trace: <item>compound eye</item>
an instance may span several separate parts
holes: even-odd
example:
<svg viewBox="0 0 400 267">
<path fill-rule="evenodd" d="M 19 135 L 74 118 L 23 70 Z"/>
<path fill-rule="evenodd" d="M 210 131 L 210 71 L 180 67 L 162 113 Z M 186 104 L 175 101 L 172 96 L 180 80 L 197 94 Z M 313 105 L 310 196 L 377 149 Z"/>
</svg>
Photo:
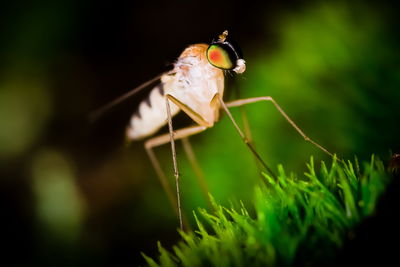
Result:
<svg viewBox="0 0 400 267">
<path fill-rule="evenodd" d="M 211 44 L 208 49 L 207 52 L 207 58 L 210 64 L 218 68 L 228 70 L 232 69 L 236 66 L 235 65 L 230 56 L 228 51 L 222 46 L 219 44 Z"/>
</svg>

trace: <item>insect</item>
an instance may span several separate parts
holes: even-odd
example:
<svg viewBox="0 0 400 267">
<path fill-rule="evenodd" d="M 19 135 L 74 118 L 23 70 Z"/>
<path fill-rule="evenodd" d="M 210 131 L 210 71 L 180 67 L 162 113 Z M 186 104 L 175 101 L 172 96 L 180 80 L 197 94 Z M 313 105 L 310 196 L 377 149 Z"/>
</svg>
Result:
<svg viewBox="0 0 400 267">
<path fill-rule="evenodd" d="M 176 208 L 179 220 L 180 228 L 183 229 L 183 222 L 181 208 L 178 165 L 176 157 L 175 141 L 181 139 L 186 142 L 188 137 L 202 132 L 211 127 L 219 120 L 221 110 L 225 111 L 239 135 L 255 157 L 271 175 L 276 176 L 263 160 L 240 128 L 231 114 L 229 108 L 242 106 L 248 104 L 263 101 L 271 102 L 280 113 L 305 140 L 311 143 L 332 157 L 334 155 L 307 136 L 289 117 L 271 96 L 256 97 L 225 102 L 223 98 L 224 92 L 224 72 L 229 71 L 241 75 L 246 69 L 246 64 L 239 47 L 228 38 L 228 31 L 225 31 L 214 40 L 209 44 L 196 44 L 188 46 L 177 59 L 172 70 L 162 74 L 111 102 L 107 105 L 93 113 L 94 118 L 98 116 L 106 110 L 158 80 L 161 82 L 153 88 L 146 99 L 141 102 L 137 110 L 132 116 L 126 131 L 127 138 L 131 140 L 141 140 L 151 136 L 164 126 L 168 124 L 169 133 L 147 139 L 144 144 L 146 151 L 170 201 Z M 171 144 L 176 190 L 175 195 L 172 191 L 152 149 L 167 143 Z M 193 126 L 173 130 L 172 117 L 181 111 L 185 112 L 196 124 Z"/>
</svg>

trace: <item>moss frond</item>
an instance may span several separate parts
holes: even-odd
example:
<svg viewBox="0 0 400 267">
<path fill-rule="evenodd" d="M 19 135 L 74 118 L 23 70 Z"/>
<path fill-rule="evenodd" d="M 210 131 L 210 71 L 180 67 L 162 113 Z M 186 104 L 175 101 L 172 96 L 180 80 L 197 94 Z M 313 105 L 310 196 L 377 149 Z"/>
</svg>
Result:
<svg viewBox="0 0 400 267">
<path fill-rule="evenodd" d="M 200 208 L 201 220 L 194 214 L 197 223 L 198 231 L 187 233 L 181 232 L 182 241 L 173 248 L 174 254 L 170 253 L 159 245 L 160 256 L 159 265 L 152 259 L 143 255 L 150 266 L 279 266 L 286 266 L 296 264 L 320 264 L 331 260 L 343 243 L 346 234 L 350 231 L 366 217 L 373 214 L 378 200 L 390 180 L 381 161 L 376 159 L 372 156 L 370 162 L 364 163 L 361 171 L 358 161 L 343 163 L 334 160 L 329 168 L 323 161 L 320 170 L 316 173 L 313 157 L 307 165 L 309 171 L 300 177 L 294 174 L 286 175 L 283 166 L 278 166 L 279 175 L 277 180 L 265 174 L 266 185 L 256 187 L 254 193 L 254 202 L 255 216 L 251 217 L 242 203 L 239 209 L 222 207 L 211 197 L 213 208 L 212 213 Z"/>
</svg>

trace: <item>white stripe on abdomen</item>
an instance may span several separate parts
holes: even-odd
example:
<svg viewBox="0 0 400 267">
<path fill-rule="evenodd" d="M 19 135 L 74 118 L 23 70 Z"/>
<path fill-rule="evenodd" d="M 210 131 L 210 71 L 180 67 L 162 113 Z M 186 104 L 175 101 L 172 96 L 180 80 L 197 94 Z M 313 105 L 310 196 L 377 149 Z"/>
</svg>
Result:
<svg viewBox="0 0 400 267">
<path fill-rule="evenodd" d="M 137 112 L 132 115 L 130 123 L 127 129 L 127 137 L 131 140 L 136 140 L 144 138 L 153 134 L 156 132 L 167 123 L 167 115 L 166 104 L 163 87 L 163 84 L 160 84 L 152 89 L 147 99 L 143 100 L 139 105 Z M 173 116 L 177 114 L 180 110 L 176 105 L 170 102 L 171 114 Z"/>
</svg>

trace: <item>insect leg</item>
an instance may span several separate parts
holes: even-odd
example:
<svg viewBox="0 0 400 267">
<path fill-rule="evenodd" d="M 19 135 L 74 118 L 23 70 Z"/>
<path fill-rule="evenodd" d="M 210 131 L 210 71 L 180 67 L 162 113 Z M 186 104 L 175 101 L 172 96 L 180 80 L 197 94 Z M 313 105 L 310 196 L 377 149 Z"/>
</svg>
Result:
<svg viewBox="0 0 400 267">
<path fill-rule="evenodd" d="M 251 144 L 255 149 L 256 147 L 254 140 L 253 140 L 249 122 L 247 114 L 245 110 L 245 106 L 241 106 L 240 105 L 239 110 L 241 114 L 241 118 L 243 125 L 243 130 L 245 135 L 249 141 L 250 145 Z M 237 80 L 233 80 L 234 82 L 233 86 L 235 94 L 235 99 L 241 99 L 241 91 L 238 86 Z M 257 167 L 257 168 L 259 172 L 261 176 L 262 174 L 262 167 L 260 162 L 255 158 L 254 160 L 255 160 Z"/>
<path fill-rule="evenodd" d="M 184 137 L 186 138 L 182 138 L 182 142 L 185 153 L 195 173 L 200 186 L 202 192 L 205 198 L 210 209 L 213 207 L 208 193 L 209 191 L 206 181 L 205 177 L 201 169 L 193 150 L 188 137 Z"/>
<path fill-rule="evenodd" d="M 177 193 L 175 197 L 167 181 L 167 179 L 158 162 L 153 152 L 153 148 L 171 142 L 171 134 L 172 133 L 164 134 L 150 139 L 146 141 L 144 146 L 157 173 L 171 203 L 176 211 L 177 211 L 180 222 L 181 230 L 183 226 L 182 214 L 180 205 L 179 184 L 179 180 L 176 180 L 177 184 L 177 189 L 178 189 Z M 198 125 L 200 126 L 194 126 L 181 129 L 177 130 L 172 134 L 173 138 L 172 140 L 176 140 L 184 138 L 204 131 L 207 127 Z M 175 175 L 177 172 L 175 170 Z"/>
<path fill-rule="evenodd" d="M 173 161 L 174 172 L 176 187 L 177 202 L 178 210 L 178 214 L 180 225 L 180 227 L 183 231 L 183 224 L 181 208 L 180 194 L 179 179 L 179 172 L 176 158 L 176 154 L 174 136 L 172 121 L 171 111 L 169 103 L 169 99 L 167 97 L 165 98 L 166 102 L 166 106 L 168 122 L 168 126 L 170 137 L 171 148 Z"/>
<path fill-rule="evenodd" d="M 147 146 L 147 142 L 145 145 L 146 151 L 149 157 L 153 167 L 160 181 L 163 188 L 167 195 L 168 199 L 174 210 L 177 205 L 176 199 L 172 189 L 171 188 L 166 176 L 162 169 L 156 156 L 155 155 L 153 150 L 151 146 Z"/>
<path fill-rule="evenodd" d="M 243 99 L 232 101 L 226 104 L 227 107 L 237 107 L 252 103 L 254 103 L 262 101 L 268 101 L 272 102 L 275 107 L 280 113 L 303 138 L 307 141 L 311 143 L 324 152 L 329 155 L 329 156 L 334 157 L 334 155 L 322 146 L 311 139 L 301 130 L 276 102 L 272 97 L 268 96 L 264 96 L 262 97 L 258 97 Z"/>
<path fill-rule="evenodd" d="M 232 122 L 234 126 L 244 142 L 249 148 L 253 154 L 256 158 L 263 166 L 272 177 L 277 178 L 277 177 L 270 167 L 267 165 L 255 149 L 254 147 L 246 136 L 242 131 L 236 122 L 229 110 L 227 106 L 220 95 L 219 96 L 220 104 Z M 264 179 L 263 180 L 265 183 Z"/>
<path fill-rule="evenodd" d="M 239 108 L 241 115 L 242 119 L 241 117 L 243 123 L 244 133 L 246 135 L 250 142 L 254 144 L 252 137 L 252 133 L 251 132 L 248 118 L 244 106 L 240 106 Z M 233 86 L 235 94 L 235 99 L 241 99 L 241 91 L 238 86 L 237 80 L 233 80 Z"/>
</svg>

